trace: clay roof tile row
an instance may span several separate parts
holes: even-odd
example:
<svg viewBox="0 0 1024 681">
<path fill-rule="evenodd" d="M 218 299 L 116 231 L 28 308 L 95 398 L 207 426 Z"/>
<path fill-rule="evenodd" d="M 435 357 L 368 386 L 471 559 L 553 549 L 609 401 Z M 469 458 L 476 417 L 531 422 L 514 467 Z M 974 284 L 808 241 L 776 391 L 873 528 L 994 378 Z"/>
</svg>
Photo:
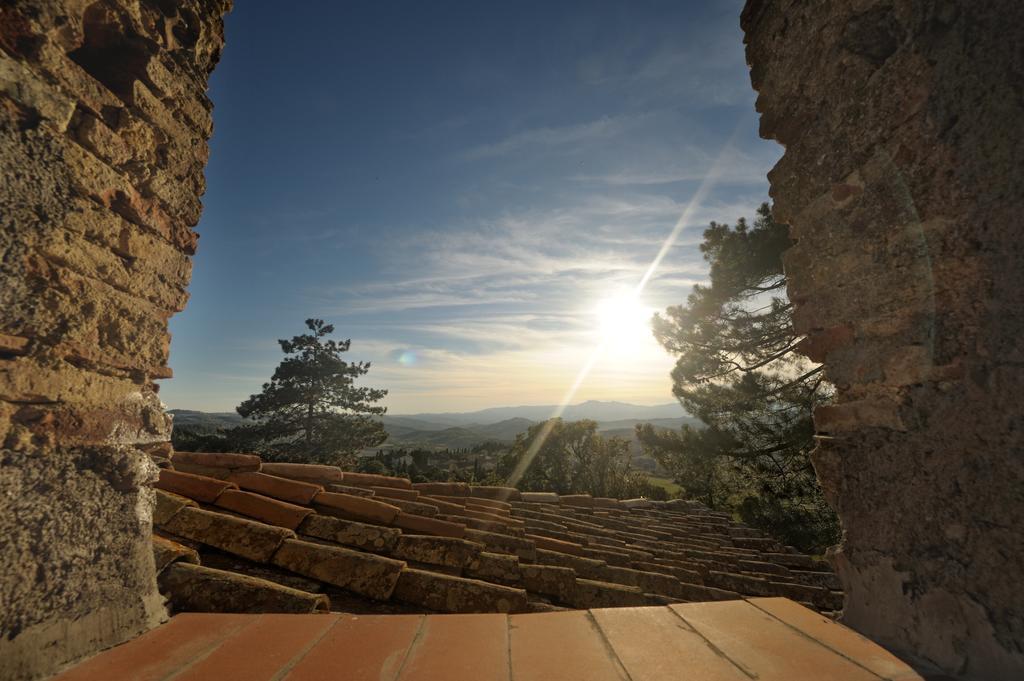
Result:
<svg viewBox="0 0 1024 681">
<path fill-rule="evenodd" d="M 326 609 L 329 597 L 346 609 L 367 612 L 517 612 L 569 608 L 613 607 L 775 595 L 791 597 L 826 612 L 842 607 L 835 577 L 823 562 L 803 555 L 694 502 L 626 501 L 450 483 L 413 483 L 403 478 L 347 472 L 331 466 L 262 462 L 253 455 L 178 452 L 160 475 L 154 519 L 154 551 L 162 585 L 176 610 L 251 611 L 255 609 L 306 612 Z"/>
</svg>

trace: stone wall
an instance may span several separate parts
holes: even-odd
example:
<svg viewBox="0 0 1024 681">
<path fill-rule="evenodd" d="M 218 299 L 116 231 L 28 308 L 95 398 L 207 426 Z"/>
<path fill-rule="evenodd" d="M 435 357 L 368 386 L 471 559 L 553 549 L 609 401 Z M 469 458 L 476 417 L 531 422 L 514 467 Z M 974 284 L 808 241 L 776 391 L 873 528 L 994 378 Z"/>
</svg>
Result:
<svg viewBox="0 0 1024 681">
<path fill-rule="evenodd" d="M 13 0 L 0 6 L 0 539 L 0 678 L 38 677 L 93 651 L 123 641 L 160 621 L 166 615 L 155 582 L 149 535 L 156 469 L 149 456 L 169 449 L 169 422 L 162 412 L 154 379 L 169 377 L 167 320 L 184 307 L 204 183 L 203 172 L 212 125 L 205 84 L 222 46 L 222 18 L 230 0 Z"/>
<path fill-rule="evenodd" d="M 847 594 L 844 622 L 920 664 L 966 679 L 1024 678 L 1024 483 L 1024 262 L 1020 224 L 1024 201 L 1024 5 L 1019 0 L 967 1 L 853 0 L 846 2 L 749 0 L 742 17 L 763 136 L 783 143 L 786 153 L 769 175 L 777 219 L 790 225 L 795 244 L 785 260 L 798 330 L 806 335 L 805 354 L 824 363 L 838 390 L 838 403 L 814 414 L 820 441 L 813 460 L 826 493 L 844 521 L 844 542 L 833 558 Z"/>
</svg>

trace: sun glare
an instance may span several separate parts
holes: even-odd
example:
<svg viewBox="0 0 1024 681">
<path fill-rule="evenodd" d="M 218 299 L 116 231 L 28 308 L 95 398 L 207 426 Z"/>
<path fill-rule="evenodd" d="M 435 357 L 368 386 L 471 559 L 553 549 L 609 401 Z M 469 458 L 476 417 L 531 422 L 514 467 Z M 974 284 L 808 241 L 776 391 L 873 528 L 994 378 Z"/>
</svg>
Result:
<svg viewBox="0 0 1024 681">
<path fill-rule="evenodd" d="M 650 321 L 654 310 L 644 306 L 636 296 L 628 295 L 619 295 L 604 299 L 595 307 L 595 314 L 598 321 L 601 338 L 607 350 L 622 353 L 639 351 L 649 344 L 651 339 Z"/>
</svg>

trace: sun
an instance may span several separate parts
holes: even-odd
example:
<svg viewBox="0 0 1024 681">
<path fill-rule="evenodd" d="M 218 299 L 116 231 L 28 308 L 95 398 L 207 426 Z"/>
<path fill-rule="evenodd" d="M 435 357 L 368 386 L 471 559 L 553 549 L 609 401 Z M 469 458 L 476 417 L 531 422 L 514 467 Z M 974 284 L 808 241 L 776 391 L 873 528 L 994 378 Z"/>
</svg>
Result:
<svg viewBox="0 0 1024 681">
<path fill-rule="evenodd" d="M 654 310 L 642 304 L 637 295 L 621 294 L 601 300 L 595 307 L 595 313 L 602 342 L 608 350 L 619 352 L 634 352 L 642 350 L 652 342 L 652 335 L 650 323 Z"/>
</svg>

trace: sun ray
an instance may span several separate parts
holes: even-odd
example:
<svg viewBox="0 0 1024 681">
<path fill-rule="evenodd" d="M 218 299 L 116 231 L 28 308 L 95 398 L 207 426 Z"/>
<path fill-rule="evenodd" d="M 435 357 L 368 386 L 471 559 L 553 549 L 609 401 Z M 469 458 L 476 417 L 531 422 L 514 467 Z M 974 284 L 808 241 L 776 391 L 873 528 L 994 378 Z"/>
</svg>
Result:
<svg viewBox="0 0 1024 681">
<path fill-rule="evenodd" d="M 633 290 L 631 296 L 632 301 L 638 300 L 665 257 L 678 239 L 681 232 L 720 178 L 723 168 L 723 162 L 735 139 L 742 125 L 742 118 L 735 127 L 730 137 L 726 140 L 704 178 L 682 212 L 651 263 Z M 534 439 L 508 479 L 507 484 L 513 487 L 520 481 L 553 429 L 553 419 L 560 417 L 570 403 L 601 355 L 609 344 L 606 334 L 595 347 L 581 367 L 574 381 L 539 433 Z"/>
</svg>

